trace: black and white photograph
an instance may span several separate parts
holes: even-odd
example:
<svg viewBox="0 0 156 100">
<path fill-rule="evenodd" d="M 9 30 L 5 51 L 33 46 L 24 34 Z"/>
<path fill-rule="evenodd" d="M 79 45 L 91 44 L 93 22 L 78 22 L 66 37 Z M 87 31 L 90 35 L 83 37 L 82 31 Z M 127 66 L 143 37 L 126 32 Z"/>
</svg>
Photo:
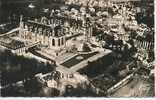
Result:
<svg viewBox="0 0 156 100">
<path fill-rule="evenodd" d="M 0 97 L 5 98 L 12 97 L 16 98 L 18 97 L 31 98 L 36 97 L 57 98 L 61 97 L 65 98 L 72 97 L 81 98 L 79 97 L 94 98 L 128 98 L 132 97 L 143 98 L 141 97 L 150 98 L 155 98 L 155 57 L 154 38 L 155 34 L 154 23 L 154 0 L 0 0 Z"/>
</svg>

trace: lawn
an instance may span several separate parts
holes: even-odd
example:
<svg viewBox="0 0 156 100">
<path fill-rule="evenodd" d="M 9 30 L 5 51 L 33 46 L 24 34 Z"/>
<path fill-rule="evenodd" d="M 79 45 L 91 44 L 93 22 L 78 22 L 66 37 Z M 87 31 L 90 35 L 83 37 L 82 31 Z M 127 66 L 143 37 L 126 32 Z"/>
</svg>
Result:
<svg viewBox="0 0 156 100">
<path fill-rule="evenodd" d="M 68 68 L 70 68 L 75 65 L 93 56 L 97 54 L 99 52 L 92 52 L 94 53 L 85 54 L 81 54 L 77 55 L 65 62 L 60 65 L 62 65 Z M 77 57 L 83 57 L 83 59 L 77 59 Z"/>
<path fill-rule="evenodd" d="M 112 55 L 113 54 L 110 54 L 106 55 L 100 59 L 97 60 L 93 62 L 90 62 L 87 67 L 83 68 L 78 71 L 80 74 L 84 74 L 88 76 L 90 78 L 96 77 L 97 76 L 103 73 L 108 69 L 109 69 L 110 65 L 112 65 L 114 61 L 114 59 Z"/>
</svg>

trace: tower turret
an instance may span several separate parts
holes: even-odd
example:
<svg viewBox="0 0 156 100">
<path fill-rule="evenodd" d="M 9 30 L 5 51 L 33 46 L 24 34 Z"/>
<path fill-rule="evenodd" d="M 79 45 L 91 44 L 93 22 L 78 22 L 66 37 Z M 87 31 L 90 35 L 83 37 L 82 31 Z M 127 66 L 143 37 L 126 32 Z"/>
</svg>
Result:
<svg viewBox="0 0 156 100">
<path fill-rule="evenodd" d="M 23 17 L 23 15 L 21 15 L 20 18 L 20 27 L 19 25 L 20 28 L 24 28 Z"/>
<path fill-rule="evenodd" d="M 23 19 L 23 15 L 21 15 L 20 18 L 19 31 L 19 35 L 20 37 L 24 37 L 24 24 Z"/>
</svg>

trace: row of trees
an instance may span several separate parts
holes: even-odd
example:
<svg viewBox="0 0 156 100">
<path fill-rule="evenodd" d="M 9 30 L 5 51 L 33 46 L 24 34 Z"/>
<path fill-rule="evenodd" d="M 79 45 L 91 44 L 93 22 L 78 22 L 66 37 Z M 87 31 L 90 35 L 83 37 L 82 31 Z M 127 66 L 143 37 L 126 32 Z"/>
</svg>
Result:
<svg viewBox="0 0 156 100">
<path fill-rule="evenodd" d="M 1 84 L 4 85 L 11 84 L 18 81 L 25 80 L 33 78 L 34 75 L 38 73 L 46 73 L 50 71 L 53 71 L 55 67 L 51 65 L 48 63 L 46 63 L 40 62 L 35 59 L 26 58 L 23 56 L 18 56 L 14 54 L 13 54 L 9 51 L 3 51 L 5 52 L 0 52 L 0 63 L 1 79 Z"/>
</svg>

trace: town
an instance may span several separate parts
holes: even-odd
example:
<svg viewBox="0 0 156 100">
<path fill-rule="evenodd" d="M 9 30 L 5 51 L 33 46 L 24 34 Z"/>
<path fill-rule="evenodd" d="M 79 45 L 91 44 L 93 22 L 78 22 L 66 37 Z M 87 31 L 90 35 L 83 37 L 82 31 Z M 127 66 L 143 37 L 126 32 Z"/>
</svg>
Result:
<svg viewBox="0 0 156 100">
<path fill-rule="evenodd" d="M 1 83 L 1 96 L 4 97 L 154 97 L 155 93 L 154 86 L 155 69 L 154 68 L 154 0 L 22 0 L 24 1 L 16 0 L 15 1 L 8 0 L 0 2 L 0 7 L 3 13 L 0 13 L 0 38 L 0 69 L 1 73 L 0 77 Z"/>
</svg>

